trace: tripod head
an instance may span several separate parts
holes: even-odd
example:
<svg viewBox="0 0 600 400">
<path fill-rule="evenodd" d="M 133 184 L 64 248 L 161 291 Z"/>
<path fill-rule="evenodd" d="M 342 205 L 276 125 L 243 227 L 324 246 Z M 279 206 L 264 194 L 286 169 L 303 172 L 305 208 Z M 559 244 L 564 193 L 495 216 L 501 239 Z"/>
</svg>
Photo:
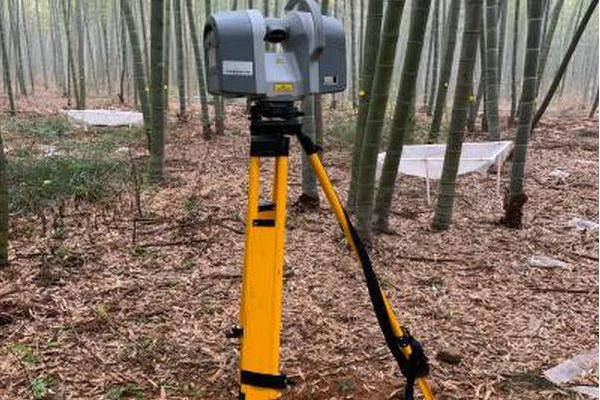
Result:
<svg viewBox="0 0 600 400">
<path fill-rule="evenodd" d="M 279 156 L 288 154 L 289 144 L 289 136 L 300 136 L 302 132 L 302 123 L 299 118 L 304 113 L 300 112 L 292 101 L 283 102 L 262 100 L 258 100 L 251 107 L 250 111 L 251 155 L 256 156 Z"/>
<path fill-rule="evenodd" d="M 258 118 L 275 118 L 287 121 L 302 116 L 304 113 L 298 110 L 293 101 L 280 101 L 258 100 L 251 106 L 251 120 Z"/>
</svg>

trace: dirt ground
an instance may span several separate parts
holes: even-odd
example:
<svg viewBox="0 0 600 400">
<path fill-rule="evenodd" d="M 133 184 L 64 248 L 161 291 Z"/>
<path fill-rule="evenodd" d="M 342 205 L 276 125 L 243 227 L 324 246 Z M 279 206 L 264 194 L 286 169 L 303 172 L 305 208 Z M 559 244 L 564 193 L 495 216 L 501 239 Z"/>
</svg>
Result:
<svg viewBox="0 0 600 400">
<path fill-rule="evenodd" d="M 167 147 L 168 182 L 162 187 L 145 188 L 141 196 L 142 217 L 136 216 L 134 188 L 98 205 L 83 205 L 62 209 L 60 244 L 51 232 L 42 233 L 38 219 L 23 215 L 12 216 L 10 267 L 0 272 L 0 399 L 32 399 L 31 383 L 36 377 L 45 376 L 55 399 L 139 398 L 152 399 L 236 399 L 238 342 L 223 335 L 238 319 L 249 140 L 241 110 L 233 107 L 228 112 L 228 134 L 208 142 L 202 139 L 196 115 L 185 125 L 172 118 Z M 573 109 L 544 119 L 531 144 L 526 186 L 525 227 L 514 231 L 496 224 L 502 214 L 502 197 L 496 192 L 496 175 L 460 177 L 452 229 L 438 234 L 429 229 L 434 210 L 426 202 L 424 181 L 403 177 L 398 182 L 391 223 L 394 233 L 376 237 L 370 255 L 400 319 L 423 344 L 431 362 L 431 381 L 439 399 L 578 399 L 569 389 L 556 387 L 542 378 L 542 371 L 569 357 L 598 346 L 598 231 L 576 231 L 570 224 L 573 217 L 598 220 L 598 148 L 597 119 L 589 120 Z M 345 246 L 338 227 L 323 199 L 319 212 L 301 212 L 292 206 L 301 191 L 299 145 L 292 146 L 282 342 L 282 370 L 297 382 L 284 396 L 289 399 L 393 399 L 404 384 L 377 328 L 360 269 Z M 349 183 L 350 149 L 337 145 L 328 147 L 324 163 L 343 198 Z M 526 261 L 534 255 L 552 256 L 568 264 L 561 268 L 531 268 Z M 27 117 L 57 112 L 57 105 L 22 104 Z M 460 354 L 458 366 L 439 360 L 439 352 Z M 563 180 L 549 174 L 559 168 L 571 174 Z M 598 386 L 597 372 L 581 382 Z M 143 147 L 134 152 L 142 163 Z M 504 138 L 513 138 L 512 130 L 504 132 Z M 102 135 L 78 131 L 73 135 Z M 508 162 L 502 176 L 507 183 Z"/>
</svg>

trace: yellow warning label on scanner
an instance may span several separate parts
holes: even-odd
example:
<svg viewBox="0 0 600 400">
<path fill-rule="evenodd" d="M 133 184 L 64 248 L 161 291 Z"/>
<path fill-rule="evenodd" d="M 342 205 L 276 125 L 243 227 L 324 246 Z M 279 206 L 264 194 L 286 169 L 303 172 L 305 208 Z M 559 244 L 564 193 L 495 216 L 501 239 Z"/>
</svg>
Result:
<svg viewBox="0 0 600 400">
<path fill-rule="evenodd" d="M 274 90 L 275 92 L 286 93 L 294 92 L 295 87 L 293 83 L 275 83 L 274 86 Z"/>
</svg>

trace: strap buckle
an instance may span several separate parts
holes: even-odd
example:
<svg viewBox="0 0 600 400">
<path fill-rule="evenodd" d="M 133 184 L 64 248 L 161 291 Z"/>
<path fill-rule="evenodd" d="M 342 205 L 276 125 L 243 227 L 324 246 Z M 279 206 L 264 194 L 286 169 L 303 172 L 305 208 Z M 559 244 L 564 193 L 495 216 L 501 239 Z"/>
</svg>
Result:
<svg viewBox="0 0 600 400">
<path fill-rule="evenodd" d="M 402 336 L 396 337 L 397 344 L 402 348 L 405 348 L 413 344 L 414 340 L 413 336 L 411 335 L 409 330 L 405 327 L 401 327 L 402 332 L 403 332 Z"/>
</svg>

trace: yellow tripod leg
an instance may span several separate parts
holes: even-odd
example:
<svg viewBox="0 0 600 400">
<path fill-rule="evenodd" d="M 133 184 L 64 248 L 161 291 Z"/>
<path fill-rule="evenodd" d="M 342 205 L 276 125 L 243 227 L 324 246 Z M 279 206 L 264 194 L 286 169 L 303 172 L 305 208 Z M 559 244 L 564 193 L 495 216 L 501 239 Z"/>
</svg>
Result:
<svg viewBox="0 0 600 400">
<path fill-rule="evenodd" d="M 245 319 L 245 300 L 247 297 L 247 282 L 248 270 L 247 272 L 248 264 L 250 235 L 253 221 L 258 217 L 260 184 L 260 157 L 251 157 L 249 167 L 249 179 L 248 200 L 245 235 L 245 244 L 244 265 L 242 273 L 242 285 L 240 315 L 240 328 L 243 330 Z"/>
<path fill-rule="evenodd" d="M 283 272 L 287 192 L 287 157 L 277 157 L 274 190 L 274 206 L 263 210 L 258 207 L 258 191 L 259 159 L 252 157 L 250 171 L 249 206 L 243 282 L 242 305 L 243 309 L 240 365 L 242 382 L 240 392 L 244 400 L 269 400 L 279 398 L 281 388 L 272 388 L 283 381 L 272 382 L 280 375 L 279 362 L 282 298 Z"/>
<path fill-rule="evenodd" d="M 310 163 L 331 207 L 345 234 L 348 243 L 350 243 L 354 253 L 358 256 L 358 250 L 352 236 L 345 212 L 337 195 L 317 154 L 315 153 L 308 156 Z M 388 316 L 394 334 L 399 338 L 403 338 L 404 332 L 398 322 L 385 294 L 382 292 L 382 296 L 384 300 L 386 312 Z M 425 378 L 417 378 L 416 382 L 427 400 L 436 400 Z M 410 346 L 406 346 L 401 349 L 406 357 L 410 357 L 412 350 Z"/>
</svg>

